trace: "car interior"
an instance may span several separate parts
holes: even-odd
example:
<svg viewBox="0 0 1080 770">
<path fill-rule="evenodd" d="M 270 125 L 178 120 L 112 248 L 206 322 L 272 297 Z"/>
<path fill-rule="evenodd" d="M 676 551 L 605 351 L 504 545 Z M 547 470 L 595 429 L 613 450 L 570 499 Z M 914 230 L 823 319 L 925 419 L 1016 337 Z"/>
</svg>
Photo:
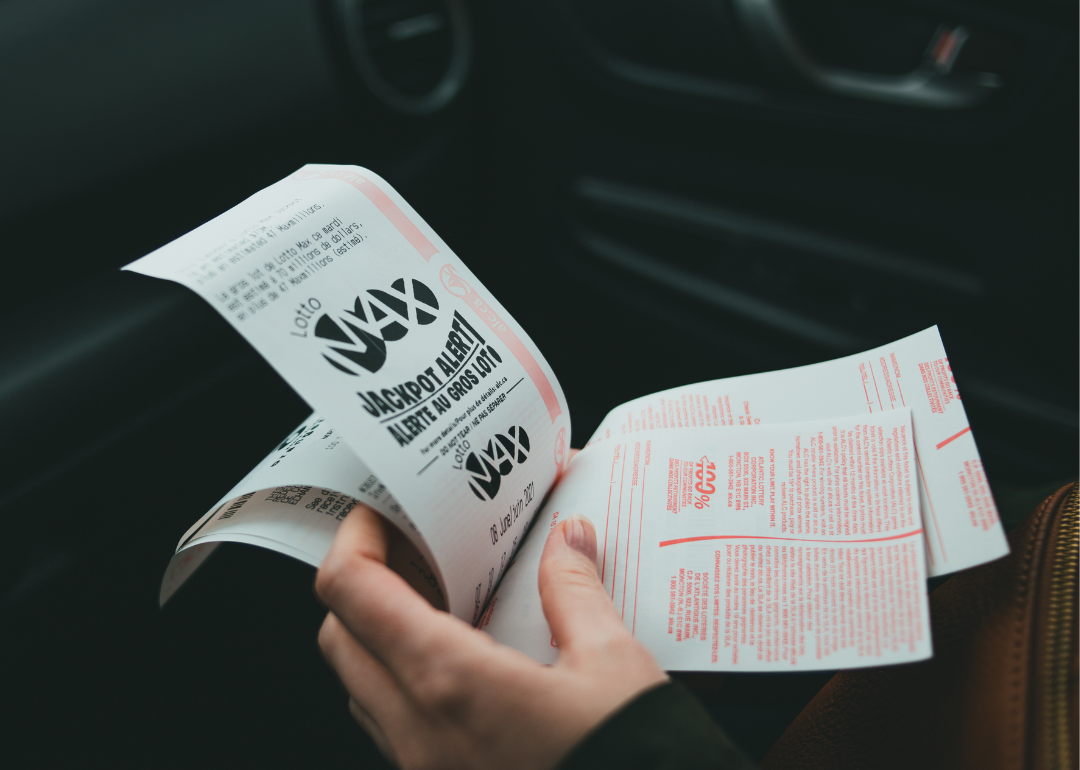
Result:
<svg viewBox="0 0 1080 770">
<path fill-rule="evenodd" d="M 1042 498 L 1077 475 L 1078 455 L 1077 4 L 1063 0 L 275 0 L 0 0 L 0 161 L 0 238 L 7 286 L 0 357 L 0 412 L 5 450 L 0 468 L 0 680 L 6 704 L 0 743 L 11 765 L 203 766 L 389 766 L 348 713 L 344 691 L 319 655 L 315 637 L 322 618 L 310 567 L 249 546 L 227 546 L 162 610 L 157 600 L 162 573 L 182 533 L 307 416 L 309 408 L 212 308 L 185 288 L 118 270 L 308 163 L 356 164 L 382 175 L 409 201 L 525 328 L 552 365 L 571 405 L 574 446 L 581 446 L 610 409 L 631 398 L 686 383 L 808 364 L 854 353 L 938 324 L 1003 521 L 1011 528 Z M 760 760 L 829 674 L 684 676 L 747 755 Z"/>
</svg>

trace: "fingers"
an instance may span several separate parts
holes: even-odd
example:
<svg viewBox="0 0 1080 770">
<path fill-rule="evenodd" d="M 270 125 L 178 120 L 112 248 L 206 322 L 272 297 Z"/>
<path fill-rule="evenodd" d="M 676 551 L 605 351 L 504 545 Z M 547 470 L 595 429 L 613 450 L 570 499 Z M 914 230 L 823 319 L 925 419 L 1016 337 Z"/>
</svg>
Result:
<svg viewBox="0 0 1080 770">
<path fill-rule="evenodd" d="M 374 740 L 383 754 L 393 761 L 393 752 L 388 735 L 408 723 L 408 702 L 391 674 L 369 653 L 362 648 L 333 614 L 329 612 L 319 632 L 319 646 L 324 657 L 338 675 L 350 696 L 349 708 L 354 718 Z"/>
<path fill-rule="evenodd" d="M 388 539 L 387 526 L 377 513 L 365 506 L 358 505 L 343 521 L 316 577 L 316 591 L 321 599 L 355 639 L 392 673 L 399 682 L 406 683 L 424 675 L 423 671 L 438 654 L 475 644 L 475 632 L 465 624 L 445 613 L 437 611 L 398 575 L 385 566 Z"/>
<path fill-rule="evenodd" d="M 404 697 L 396 680 L 379 662 L 356 641 L 333 613 L 328 613 L 319 633 L 319 646 L 324 657 L 337 674 L 352 698 L 372 716 L 385 722 L 392 704 L 403 702 Z"/>
<path fill-rule="evenodd" d="M 398 764 L 393 748 L 386 734 L 372 716 L 361 707 L 356 700 L 350 697 L 349 704 L 349 710 L 354 719 L 371 738 L 385 758 L 393 764 Z"/>
<path fill-rule="evenodd" d="M 560 651 L 560 662 L 565 655 L 572 664 L 575 657 L 587 656 L 601 651 L 615 640 L 624 639 L 628 634 L 599 578 L 596 564 L 597 544 L 594 526 L 585 517 L 573 516 L 558 525 L 549 536 L 541 558 L 538 579 L 543 610 Z"/>
</svg>

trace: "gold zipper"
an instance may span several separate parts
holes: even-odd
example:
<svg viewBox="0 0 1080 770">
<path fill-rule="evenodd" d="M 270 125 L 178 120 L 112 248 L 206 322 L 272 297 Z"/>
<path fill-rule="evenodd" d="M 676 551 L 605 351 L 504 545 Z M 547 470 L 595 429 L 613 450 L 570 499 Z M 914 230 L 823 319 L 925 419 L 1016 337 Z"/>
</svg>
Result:
<svg viewBox="0 0 1080 770">
<path fill-rule="evenodd" d="M 1045 692 L 1047 698 L 1043 734 L 1048 768 L 1065 768 L 1069 758 L 1069 731 L 1068 702 L 1069 674 L 1074 606 L 1073 593 L 1077 585 L 1080 556 L 1080 504 L 1078 500 L 1078 487 L 1074 487 L 1063 506 L 1056 552 L 1052 554 L 1051 580 L 1048 595 L 1047 632 L 1047 658 Z"/>
</svg>

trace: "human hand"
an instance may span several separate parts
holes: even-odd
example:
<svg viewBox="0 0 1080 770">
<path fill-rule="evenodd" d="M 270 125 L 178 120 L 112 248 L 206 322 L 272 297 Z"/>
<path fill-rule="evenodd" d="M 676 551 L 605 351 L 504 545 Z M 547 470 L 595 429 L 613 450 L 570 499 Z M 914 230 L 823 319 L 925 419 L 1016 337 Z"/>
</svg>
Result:
<svg viewBox="0 0 1080 770">
<path fill-rule="evenodd" d="M 392 529 L 372 509 L 358 505 L 344 520 L 316 578 L 316 591 L 330 611 L 319 633 L 319 647 L 350 693 L 349 710 L 389 758 L 403 768 L 551 768 L 598 723 L 642 692 L 668 679 L 647 650 L 628 633 L 597 576 L 595 529 L 585 518 L 572 517 L 560 523 L 548 536 L 538 573 L 542 606 L 560 653 L 555 665 L 543 666 L 432 606 L 385 565 Z"/>
</svg>

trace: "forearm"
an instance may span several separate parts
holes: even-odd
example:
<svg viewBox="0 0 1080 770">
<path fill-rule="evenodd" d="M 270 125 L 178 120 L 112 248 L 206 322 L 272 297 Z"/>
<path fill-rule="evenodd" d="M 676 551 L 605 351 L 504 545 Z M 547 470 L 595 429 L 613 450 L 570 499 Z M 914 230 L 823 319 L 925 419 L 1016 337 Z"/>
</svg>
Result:
<svg viewBox="0 0 1080 770">
<path fill-rule="evenodd" d="M 751 770 L 754 766 L 731 742 L 692 695 L 681 684 L 670 682 L 649 690 L 637 697 L 588 734 L 558 766 L 558 770 L 594 770 L 608 768 L 627 770 Z"/>
</svg>

